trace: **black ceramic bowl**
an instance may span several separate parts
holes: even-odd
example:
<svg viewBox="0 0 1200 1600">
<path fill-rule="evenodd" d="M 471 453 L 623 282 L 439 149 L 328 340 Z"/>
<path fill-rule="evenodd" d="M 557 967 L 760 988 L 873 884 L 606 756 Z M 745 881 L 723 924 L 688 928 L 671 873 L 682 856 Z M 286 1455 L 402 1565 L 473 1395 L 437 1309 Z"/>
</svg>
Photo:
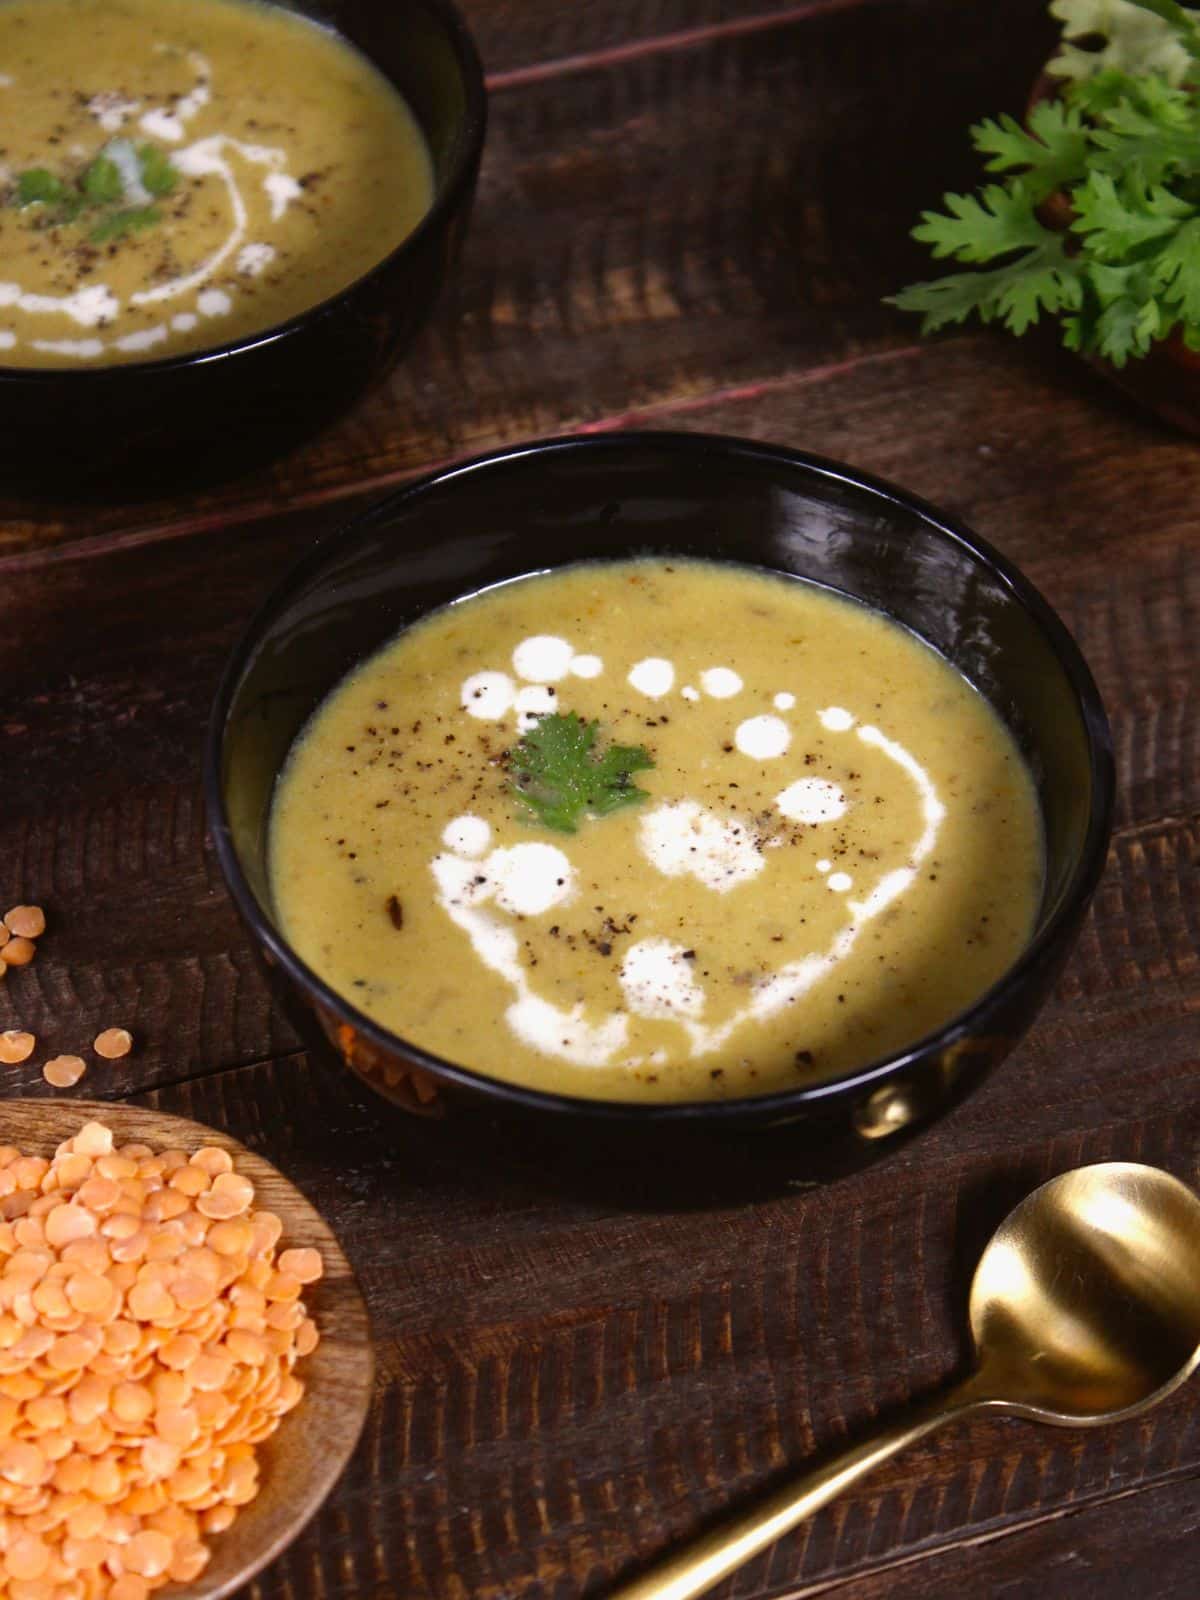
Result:
<svg viewBox="0 0 1200 1600">
<path fill-rule="evenodd" d="M 805 1124 L 824 1154 L 853 1159 L 875 1152 L 949 1106 L 1000 1060 L 1029 1025 L 1068 952 L 1102 868 L 1110 827 L 1113 769 L 1107 721 L 1090 673 L 1062 623 L 1023 576 L 971 532 L 893 486 L 795 451 L 719 437 L 648 433 L 531 443 L 463 464 L 410 486 L 314 549 L 266 602 L 233 654 L 217 694 L 206 755 L 207 798 L 218 857 L 239 908 L 292 1007 L 309 1016 L 350 1069 L 395 1104 L 428 1114 L 483 1107 L 627 1140 L 645 1133 L 786 1129 L 793 1171 Z M 1013 732 L 1034 774 L 1044 822 L 1047 858 L 1044 890 L 1033 939 L 1003 978 L 968 1010 L 908 1050 L 827 1082 L 758 1098 L 663 1106 L 602 1102 L 532 1091 L 431 1056 L 377 1025 L 324 983 L 290 948 L 275 919 L 266 873 L 267 820 L 275 778 L 297 731 L 328 690 L 365 655 L 436 606 L 502 580 L 576 561 L 626 557 L 633 553 L 712 558 L 800 576 L 862 600 L 914 630 L 978 687 Z"/>
<path fill-rule="evenodd" d="M 478 54 L 461 18 L 445 0 L 274 0 L 329 27 L 360 49 L 404 95 L 430 146 L 435 176 L 435 202 L 418 227 L 377 266 L 337 295 L 278 326 L 207 350 L 175 357 L 109 366 L 46 370 L 0 366 L 0 462 L 25 488 L 121 494 L 121 498 L 230 472 L 268 457 L 325 425 L 388 370 L 426 319 L 461 245 L 474 193 L 485 133 L 486 97 Z"/>
</svg>

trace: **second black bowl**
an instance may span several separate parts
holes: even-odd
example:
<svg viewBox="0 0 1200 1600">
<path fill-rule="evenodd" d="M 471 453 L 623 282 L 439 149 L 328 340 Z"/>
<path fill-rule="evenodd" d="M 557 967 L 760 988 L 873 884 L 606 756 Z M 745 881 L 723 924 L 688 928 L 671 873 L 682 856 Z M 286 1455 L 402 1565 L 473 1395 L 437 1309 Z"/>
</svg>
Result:
<svg viewBox="0 0 1200 1600">
<path fill-rule="evenodd" d="M 328 423 L 385 374 L 426 320 L 458 254 L 468 221 L 484 142 L 487 97 L 476 48 L 461 18 L 446 0 L 275 0 L 331 28 L 359 49 L 405 97 L 429 146 L 434 170 L 434 203 L 417 228 L 375 267 L 334 296 L 282 324 L 206 350 L 170 358 L 96 367 L 41 369 L 0 365 L 0 460 L 9 481 L 28 491 L 131 499 L 242 470 L 285 449 Z"/>
</svg>

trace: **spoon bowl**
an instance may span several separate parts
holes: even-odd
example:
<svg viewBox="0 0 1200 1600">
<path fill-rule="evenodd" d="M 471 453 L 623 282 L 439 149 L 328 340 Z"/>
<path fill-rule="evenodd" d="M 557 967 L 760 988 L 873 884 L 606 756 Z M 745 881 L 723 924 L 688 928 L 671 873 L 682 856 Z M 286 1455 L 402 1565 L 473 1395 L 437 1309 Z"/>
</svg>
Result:
<svg viewBox="0 0 1200 1600">
<path fill-rule="evenodd" d="M 761 1506 L 708 1534 L 613 1594 L 610 1600 L 686 1600 L 701 1594 L 897 1452 L 949 1421 L 979 1410 L 1065 1426 L 1098 1426 L 1144 1412 L 1179 1387 L 1200 1364 L 1200 1198 L 1168 1173 L 1142 1164 L 1112 1162 L 1077 1169 L 1058 1176 L 1027 1196 L 1001 1224 L 980 1258 L 969 1296 L 969 1319 L 976 1352 L 975 1368 L 963 1382 L 771 1496 Z"/>
<path fill-rule="evenodd" d="M 980 1387 L 991 1388 L 1006 1409 L 1040 1420 L 1070 1425 L 1099 1425 L 1146 1409 L 1184 1382 L 1200 1362 L 1200 1199 L 1169 1173 L 1134 1163 L 1108 1163 L 1063 1173 L 1026 1197 L 1000 1226 L 979 1261 L 970 1292 L 970 1326 L 977 1349 Z"/>
</svg>

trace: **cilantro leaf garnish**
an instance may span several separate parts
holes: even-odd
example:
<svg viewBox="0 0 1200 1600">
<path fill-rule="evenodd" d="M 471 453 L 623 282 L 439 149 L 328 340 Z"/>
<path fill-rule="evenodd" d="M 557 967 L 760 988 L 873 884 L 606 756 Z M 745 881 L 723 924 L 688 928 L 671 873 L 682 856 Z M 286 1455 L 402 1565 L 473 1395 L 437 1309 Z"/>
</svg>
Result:
<svg viewBox="0 0 1200 1600">
<path fill-rule="evenodd" d="M 13 204 L 21 208 L 34 204 L 54 204 L 66 198 L 67 190 L 62 180 L 43 168 L 32 168 L 17 174 Z"/>
<path fill-rule="evenodd" d="M 649 797 L 630 780 L 634 773 L 652 768 L 654 763 L 646 748 L 610 744 L 599 756 L 594 752 L 600 724 L 586 721 L 573 712 L 543 716 L 526 731 L 510 755 L 511 788 L 523 818 L 560 832 L 575 832 L 583 816 L 600 817 Z"/>
<path fill-rule="evenodd" d="M 33 207 L 48 210 L 55 225 L 74 221 L 88 203 L 80 191 L 44 168 L 32 168 L 16 174 L 10 204 L 19 209 Z"/>
<path fill-rule="evenodd" d="M 146 143 L 136 149 L 126 140 L 112 140 L 75 175 L 66 179 L 43 168 L 31 168 L 15 175 L 9 202 L 17 208 L 37 207 L 53 226 L 68 225 L 86 215 L 91 223 L 89 238 L 92 243 L 108 243 L 141 231 L 162 220 L 162 213 L 147 201 L 167 196 L 175 189 L 180 175 L 161 148 Z"/>
<path fill-rule="evenodd" d="M 143 185 L 150 194 L 160 197 L 172 192 L 177 184 L 179 175 L 162 148 L 149 144 L 143 144 L 137 151 Z"/>
<path fill-rule="evenodd" d="M 114 161 L 101 154 L 84 169 L 79 180 L 79 186 L 85 198 L 94 205 L 100 205 L 119 202 L 124 198 L 124 186 L 120 170 Z"/>
<path fill-rule="evenodd" d="M 153 206 L 120 210 L 111 213 L 90 231 L 89 238 L 93 243 L 106 243 L 146 229 L 161 220 L 161 213 Z"/>
</svg>

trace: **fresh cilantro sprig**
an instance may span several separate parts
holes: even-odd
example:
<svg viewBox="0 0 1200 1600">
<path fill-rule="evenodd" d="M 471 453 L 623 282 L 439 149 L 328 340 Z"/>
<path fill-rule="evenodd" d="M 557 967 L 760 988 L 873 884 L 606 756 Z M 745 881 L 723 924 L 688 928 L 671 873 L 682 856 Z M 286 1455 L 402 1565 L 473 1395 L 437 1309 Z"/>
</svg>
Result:
<svg viewBox="0 0 1200 1600">
<path fill-rule="evenodd" d="M 595 749 L 600 724 L 572 713 L 544 715 L 526 731 L 510 755 L 511 789 L 522 817 L 556 831 L 573 833 L 584 816 L 600 817 L 649 797 L 632 782 L 632 774 L 652 768 L 655 763 L 644 747 L 610 745 L 598 755 Z"/>
<path fill-rule="evenodd" d="M 1195 14 L 1168 0 L 1055 0 L 1050 9 L 1064 22 L 1064 40 L 1095 32 L 1110 36 L 1107 46 L 1091 53 L 1069 47 L 1058 63 L 1064 85 L 1058 98 L 1035 105 L 1024 128 L 1009 115 L 982 121 L 970 133 L 989 173 L 1006 175 L 969 195 L 946 194 L 943 212 L 926 211 L 912 234 L 939 259 L 952 259 L 976 269 L 909 286 L 889 302 L 921 316 L 925 333 L 977 316 L 1021 334 L 1044 314 L 1059 319 L 1067 347 L 1103 357 L 1119 368 L 1177 330 L 1189 348 L 1200 349 L 1200 27 Z"/>
<path fill-rule="evenodd" d="M 161 221 L 162 213 L 151 201 L 172 193 L 180 176 L 163 150 L 148 143 L 135 148 L 130 142 L 113 140 L 75 176 L 66 179 L 44 168 L 30 168 L 16 174 L 10 194 L 10 203 L 17 208 L 41 207 L 52 226 L 70 225 L 86 217 L 92 222 L 88 237 L 92 243 L 106 243 L 146 229 Z"/>
</svg>

